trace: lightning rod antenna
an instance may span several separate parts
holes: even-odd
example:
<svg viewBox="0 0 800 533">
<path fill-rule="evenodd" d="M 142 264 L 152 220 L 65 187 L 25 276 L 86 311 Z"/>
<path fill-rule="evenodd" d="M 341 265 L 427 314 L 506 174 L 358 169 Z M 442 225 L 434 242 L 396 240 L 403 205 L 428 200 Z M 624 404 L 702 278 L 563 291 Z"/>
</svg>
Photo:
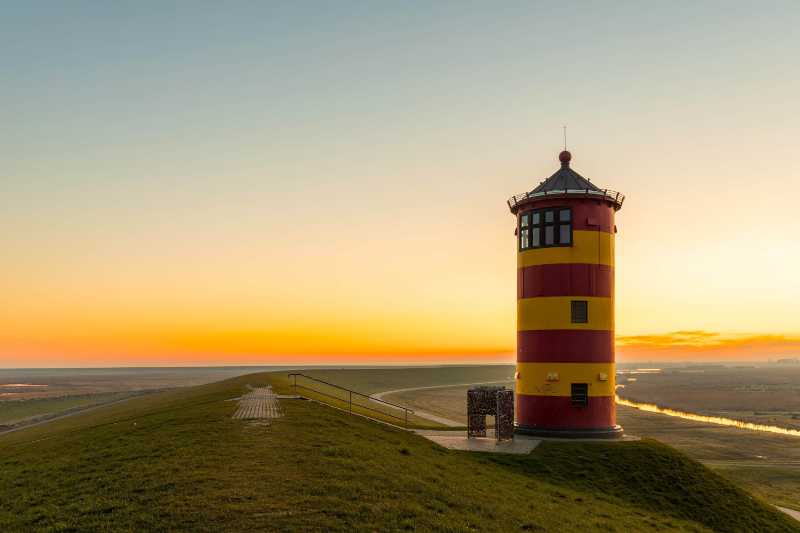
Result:
<svg viewBox="0 0 800 533">
<path fill-rule="evenodd" d="M 564 146 L 564 148 L 565 152 L 567 149 L 567 127 L 565 124 L 563 127 Z"/>
</svg>

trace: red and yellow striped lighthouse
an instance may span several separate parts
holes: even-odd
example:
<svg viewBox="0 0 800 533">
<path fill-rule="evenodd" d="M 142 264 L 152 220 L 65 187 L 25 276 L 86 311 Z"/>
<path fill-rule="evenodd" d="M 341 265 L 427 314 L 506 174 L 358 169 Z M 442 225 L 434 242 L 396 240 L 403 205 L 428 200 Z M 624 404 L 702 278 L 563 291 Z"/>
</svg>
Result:
<svg viewBox="0 0 800 533">
<path fill-rule="evenodd" d="M 532 191 L 511 198 L 507 204 L 517 219 L 517 432 L 547 436 L 614 438 L 621 435 L 622 429 L 616 423 L 615 399 L 614 318 L 614 213 L 621 208 L 624 197 L 617 192 L 599 188 L 570 168 L 571 153 L 564 151 L 558 156 L 562 167 Z"/>
</svg>

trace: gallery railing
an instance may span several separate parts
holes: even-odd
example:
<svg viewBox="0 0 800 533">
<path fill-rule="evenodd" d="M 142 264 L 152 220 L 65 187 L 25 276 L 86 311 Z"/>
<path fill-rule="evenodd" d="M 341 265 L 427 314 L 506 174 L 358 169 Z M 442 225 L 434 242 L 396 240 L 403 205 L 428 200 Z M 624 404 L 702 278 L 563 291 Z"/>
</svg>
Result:
<svg viewBox="0 0 800 533">
<path fill-rule="evenodd" d="M 509 207 L 513 209 L 518 204 L 527 200 L 537 198 L 570 196 L 571 197 L 578 197 L 601 198 L 613 202 L 618 208 L 622 206 L 625 196 L 619 192 L 608 189 L 597 190 L 589 189 L 564 189 L 562 190 L 555 190 L 536 193 L 528 192 L 513 196 L 507 201 Z"/>
</svg>

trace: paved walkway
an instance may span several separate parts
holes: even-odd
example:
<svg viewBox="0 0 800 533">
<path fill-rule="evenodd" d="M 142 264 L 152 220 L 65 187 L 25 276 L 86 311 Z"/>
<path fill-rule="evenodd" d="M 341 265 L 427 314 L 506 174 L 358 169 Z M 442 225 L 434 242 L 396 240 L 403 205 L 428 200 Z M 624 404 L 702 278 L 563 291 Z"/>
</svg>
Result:
<svg viewBox="0 0 800 533">
<path fill-rule="evenodd" d="M 796 520 L 800 521 L 800 512 L 795 510 L 783 507 L 777 506 L 776 505 L 777 508 L 788 515 L 792 517 Z"/>
<path fill-rule="evenodd" d="M 277 397 L 273 392 L 270 386 L 254 389 L 240 398 L 239 407 L 232 417 L 235 419 L 271 419 L 281 417 L 282 413 L 278 404 Z"/>
<path fill-rule="evenodd" d="M 487 437 L 467 438 L 466 431 L 415 430 L 416 433 L 446 448 L 456 450 L 516 454 L 524 455 L 529 453 L 539 445 L 541 439 L 516 434 L 513 440 L 497 442 L 493 435 L 494 431 L 490 429 L 487 433 Z"/>
</svg>

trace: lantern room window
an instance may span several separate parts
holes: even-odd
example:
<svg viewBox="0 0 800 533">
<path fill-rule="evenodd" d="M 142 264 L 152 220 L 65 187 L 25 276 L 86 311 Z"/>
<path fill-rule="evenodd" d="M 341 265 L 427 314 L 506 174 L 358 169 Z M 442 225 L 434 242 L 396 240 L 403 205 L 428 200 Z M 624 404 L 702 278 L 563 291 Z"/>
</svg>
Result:
<svg viewBox="0 0 800 533">
<path fill-rule="evenodd" d="M 567 246 L 572 246 L 572 227 L 571 210 L 567 208 L 547 208 L 521 213 L 519 219 L 519 249 L 524 250 L 546 247 Z"/>
</svg>

